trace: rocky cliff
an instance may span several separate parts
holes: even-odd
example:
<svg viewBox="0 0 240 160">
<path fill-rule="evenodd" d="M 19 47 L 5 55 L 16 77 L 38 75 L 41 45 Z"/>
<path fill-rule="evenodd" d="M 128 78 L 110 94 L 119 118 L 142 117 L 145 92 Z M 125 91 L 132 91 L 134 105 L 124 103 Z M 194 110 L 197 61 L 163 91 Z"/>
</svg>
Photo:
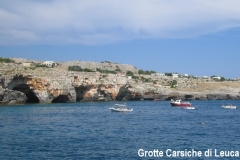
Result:
<svg viewBox="0 0 240 160">
<path fill-rule="evenodd" d="M 190 100 L 213 99 L 240 99 L 240 81 L 232 81 L 216 82 L 209 79 L 179 78 L 175 78 L 166 76 L 148 75 L 138 75 L 136 68 L 130 65 L 125 65 L 106 63 L 87 63 L 76 61 L 71 63 L 83 67 L 91 64 L 92 69 L 100 67 L 111 70 L 112 67 L 114 71 L 117 68 L 122 71 L 115 74 L 108 74 L 96 72 L 78 72 L 68 71 L 67 67 L 71 64 L 70 62 L 64 63 L 54 68 L 41 67 L 27 68 L 22 65 L 21 62 L 15 63 L 2 63 L 0 70 L 0 101 L 2 104 L 15 103 L 57 103 L 86 101 L 90 101 L 141 100 L 139 99 L 151 100 L 157 98 L 163 100 L 168 100 L 178 98 Z M 125 72 L 129 70 L 135 74 L 134 79 L 126 76 Z M 171 88 L 173 81 L 177 82 L 177 85 Z"/>
</svg>

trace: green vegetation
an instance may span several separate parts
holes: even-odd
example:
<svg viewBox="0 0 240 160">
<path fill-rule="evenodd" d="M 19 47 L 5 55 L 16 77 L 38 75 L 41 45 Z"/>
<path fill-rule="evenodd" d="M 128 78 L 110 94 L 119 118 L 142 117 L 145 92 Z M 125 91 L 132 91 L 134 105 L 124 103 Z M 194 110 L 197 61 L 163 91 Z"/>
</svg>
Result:
<svg viewBox="0 0 240 160">
<path fill-rule="evenodd" d="M 122 70 L 118 68 L 114 70 L 116 71 L 114 72 L 122 72 Z"/>
<path fill-rule="evenodd" d="M 175 80 L 173 80 L 171 84 L 171 88 L 176 88 L 177 84 L 177 81 Z"/>
<path fill-rule="evenodd" d="M 75 66 L 77 65 L 73 66 L 69 66 L 68 69 L 70 71 L 75 71 L 82 72 L 84 70 L 79 66 Z"/>
<path fill-rule="evenodd" d="M 227 80 L 223 77 L 221 77 L 220 81 L 224 81 Z"/>
<path fill-rule="evenodd" d="M 96 72 L 94 70 L 87 68 L 82 68 L 79 66 L 75 65 L 73 66 L 69 66 L 68 69 L 70 71 L 85 72 Z M 115 71 L 109 70 L 103 70 L 99 68 L 96 69 L 96 70 L 101 73 L 110 74 L 116 74 L 117 73 L 116 69 Z"/>
<path fill-rule="evenodd" d="M 11 63 L 15 63 L 15 61 L 11 59 L 7 58 L 4 58 L 0 57 L 0 62 Z"/>
<path fill-rule="evenodd" d="M 134 73 L 131 71 L 127 71 L 126 75 L 129 76 L 134 76 Z"/>
<path fill-rule="evenodd" d="M 146 78 L 142 76 L 141 75 L 141 79 L 142 81 L 147 83 L 152 81 L 151 78 Z"/>
<path fill-rule="evenodd" d="M 139 77 L 137 76 L 132 76 L 132 79 L 139 79 Z"/>
<path fill-rule="evenodd" d="M 47 68 L 47 66 L 43 64 L 35 64 L 35 67 L 43 67 Z"/>
<path fill-rule="evenodd" d="M 85 72 L 96 72 L 94 70 L 87 68 L 82 68 L 79 66 L 75 65 L 73 66 L 69 66 L 68 69 L 70 71 Z M 121 71 L 118 67 L 117 65 L 117 69 L 113 70 L 115 71 L 111 70 L 97 68 L 96 71 L 97 71 L 101 73 L 110 74 L 117 74 L 117 72 L 121 72 Z"/>
<path fill-rule="evenodd" d="M 116 62 L 104 61 L 100 62 L 102 63 L 106 63 L 113 64 L 118 64 Z"/>
<path fill-rule="evenodd" d="M 88 68 L 84 68 L 83 71 L 86 72 L 96 72 L 93 70 Z"/>
<path fill-rule="evenodd" d="M 165 73 L 166 76 L 172 76 L 172 73 Z"/>
<path fill-rule="evenodd" d="M 156 71 L 150 70 L 152 71 L 145 70 L 147 71 L 141 70 L 139 70 L 138 73 L 141 74 L 146 75 L 150 75 L 156 73 Z"/>
<path fill-rule="evenodd" d="M 70 71 L 84 72 L 95 72 L 91 69 L 87 68 L 82 69 L 80 66 L 75 66 L 77 65 L 73 66 L 69 66 L 68 69 Z"/>
<path fill-rule="evenodd" d="M 117 64 L 115 71 L 118 72 L 122 72 L 122 71 Z"/>
<path fill-rule="evenodd" d="M 97 71 L 101 73 L 112 74 L 116 74 L 117 73 L 116 69 L 115 71 L 109 70 L 103 70 L 99 68 L 97 68 Z"/>
</svg>

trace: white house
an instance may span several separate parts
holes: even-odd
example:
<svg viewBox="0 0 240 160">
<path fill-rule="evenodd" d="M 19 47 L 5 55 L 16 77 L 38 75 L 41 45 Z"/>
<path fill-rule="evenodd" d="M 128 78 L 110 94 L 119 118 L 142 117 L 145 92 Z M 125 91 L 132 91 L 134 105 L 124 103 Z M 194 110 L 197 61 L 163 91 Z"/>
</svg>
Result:
<svg viewBox="0 0 240 160">
<path fill-rule="evenodd" d="M 176 74 L 174 73 L 173 72 L 172 77 L 175 78 L 179 77 L 179 74 Z"/>
<path fill-rule="evenodd" d="M 154 76 L 165 76 L 165 74 L 163 73 L 154 73 L 150 75 Z"/>
<path fill-rule="evenodd" d="M 216 79 L 220 80 L 222 78 L 220 77 L 212 77 L 212 79 Z"/>
<path fill-rule="evenodd" d="M 46 61 L 41 64 L 44 65 L 45 65 L 49 67 L 55 67 L 56 65 L 57 64 L 53 61 Z"/>
</svg>

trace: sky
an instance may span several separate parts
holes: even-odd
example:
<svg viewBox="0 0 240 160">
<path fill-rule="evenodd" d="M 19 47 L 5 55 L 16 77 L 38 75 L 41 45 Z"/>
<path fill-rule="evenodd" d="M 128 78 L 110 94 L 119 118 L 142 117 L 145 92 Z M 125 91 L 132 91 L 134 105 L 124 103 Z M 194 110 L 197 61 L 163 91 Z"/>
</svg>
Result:
<svg viewBox="0 0 240 160">
<path fill-rule="evenodd" d="M 160 0 L 67 0 L 10 0 L 0 0 L 0 57 L 11 58 L 11 57 L 24 58 L 39 60 L 68 61 L 72 60 L 93 61 L 97 62 L 108 61 L 126 64 L 131 64 L 139 69 L 148 70 L 153 70 L 161 73 L 170 72 L 177 72 L 181 74 L 186 74 L 198 76 L 221 76 L 227 78 L 233 78 L 240 77 L 240 17 L 239 0 Z"/>
</svg>

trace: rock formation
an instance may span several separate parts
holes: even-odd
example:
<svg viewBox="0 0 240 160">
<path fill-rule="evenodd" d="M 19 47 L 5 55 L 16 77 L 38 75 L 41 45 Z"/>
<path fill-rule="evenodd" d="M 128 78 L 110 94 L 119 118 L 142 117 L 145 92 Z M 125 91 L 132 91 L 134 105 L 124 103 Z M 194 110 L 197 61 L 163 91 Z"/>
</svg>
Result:
<svg viewBox="0 0 240 160">
<path fill-rule="evenodd" d="M 0 92 L 0 104 L 3 105 L 9 104 L 7 105 L 16 104 L 24 104 L 27 100 L 27 98 L 25 94 L 19 91 L 15 91 L 6 89 L 1 89 Z"/>
<path fill-rule="evenodd" d="M 64 63 L 54 68 L 41 68 L 43 67 L 29 68 L 23 67 L 20 62 L 18 63 L 1 63 L 2 67 L 0 69 L 0 98 L 1 104 L 11 104 L 15 103 L 19 104 L 24 103 L 60 103 L 86 101 L 91 101 L 138 100 L 143 99 L 148 100 L 152 100 L 156 98 L 163 100 L 167 100 L 179 98 L 187 100 L 234 99 L 240 99 L 240 81 L 220 82 L 216 82 L 212 80 L 185 78 L 175 78 L 166 76 L 146 75 L 138 75 L 136 68 L 130 65 L 123 65 L 119 64 L 87 62 L 75 61 L 77 62 L 71 62 L 75 65 L 81 65 L 82 68 L 89 65 L 92 69 L 101 67 L 109 70 L 117 68 L 122 71 L 115 74 L 110 74 L 95 72 L 78 72 L 68 71 L 67 67 L 71 64 L 70 62 Z M 136 75 L 133 80 L 131 77 L 127 77 L 123 71 L 127 71 L 131 71 Z M 172 88 L 171 85 L 173 81 L 177 81 L 177 86 Z M 143 81 L 148 78 L 147 82 Z"/>
</svg>

